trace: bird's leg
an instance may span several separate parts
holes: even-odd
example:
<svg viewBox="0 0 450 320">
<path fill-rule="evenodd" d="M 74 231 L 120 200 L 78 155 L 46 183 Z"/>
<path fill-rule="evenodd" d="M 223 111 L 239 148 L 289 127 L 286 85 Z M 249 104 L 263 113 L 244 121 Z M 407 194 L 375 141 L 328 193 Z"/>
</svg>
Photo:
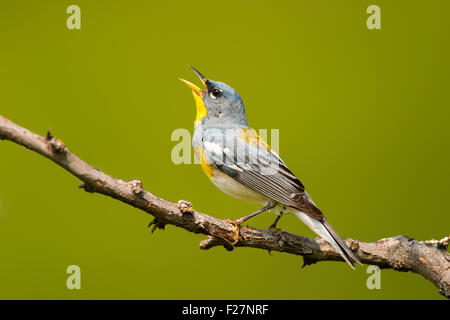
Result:
<svg viewBox="0 0 450 320">
<path fill-rule="evenodd" d="M 276 226 L 278 222 L 283 214 L 282 212 L 279 214 L 278 214 L 275 220 L 268 228 L 268 230 L 273 231 L 279 234 L 281 233 L 281 229 L 280 228 L 276 228 Z"/>
<path fill-rule="evenodd" d="M 240 219 L 235 220 L 227 219 L 224 220 L 234 225 L 235 227 L 235 232 L 234 241 L 231 245 L 236 245 L 239 240 L 239 235 L 240 225 L 244 222 L 257 215 L 264 212 L 269 210 L 275 207 L 276 204 L 269 202 L 267 205 L 260 209 L 250 214 L 240 218 Z"/>
</svg>

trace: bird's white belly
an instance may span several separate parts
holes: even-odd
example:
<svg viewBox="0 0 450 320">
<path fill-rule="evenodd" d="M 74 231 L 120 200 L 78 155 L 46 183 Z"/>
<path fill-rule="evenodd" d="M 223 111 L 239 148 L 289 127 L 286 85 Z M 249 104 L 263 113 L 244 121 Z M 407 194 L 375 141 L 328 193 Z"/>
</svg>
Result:
<svg viewBox="0 0 450 320">
<path fill-rule="evenodd" d="M 233 197 L 243 201 L 254 202 L 266 204 L 268 200 L 268 198 L 258 192 L 254 191 L 247 187 L 225 174 L 220 172 L 221 171 L 216 171 L 211 179 L 215 186 L 225 193 Z"/>
</svg>

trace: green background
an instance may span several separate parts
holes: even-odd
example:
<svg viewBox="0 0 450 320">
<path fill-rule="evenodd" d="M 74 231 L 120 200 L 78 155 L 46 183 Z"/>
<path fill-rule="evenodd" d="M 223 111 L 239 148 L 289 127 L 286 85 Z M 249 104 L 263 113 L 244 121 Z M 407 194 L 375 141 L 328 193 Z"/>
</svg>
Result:
<svg viewBox="0 0 450 320">
<path fill-rule="evenodd" d="M 125 180 L 140 178 L 148 191 L 171 201 L 190 200 L 196 209 L 223 218 L 237 218 L 259 207 L 237 201 L 212 186 L 198 165 L 176 165 L 171 162 L 172 132 L 179 127 L 193 130 L 194 104 L 190 91 L 176 77 L 200 83 L 188 65 L 193 65 L 211 79 L 223 81 L 237 89 L 246 104 L 250 125 L 255 128 L 280 129 L 280 155 L 306 186 L 310 194 L 340 235 L 368 241 L 403 234 L 422 240 L 445 237 L 449 232 L 448 196 L 449 192 L 449 92 L 450 56 L 448 15 L 449 1 L 193 1 L 32 1 L 4 0 L 0 2 L 0 114 L 42 135 L 51 127 L 53 135 L 63 140 L 74 153 L 107 173 Z M 302 257 L 243 248 L 227 253 L 222 247 L 203 252 L 197 245 L 204 237 L 171 226 L 152 235 L 147 227 L 152 217 L 117 201 L 78 189 L 79 181 L 47 159 L 6 141 L 0 142 L 0 299 L 54 299 L 348 299 L 442 298 L 434 286 L 419 275 L 381 270 L 381 290 L 367 289 L 367 265 L 352 271 L 345 263 L 327 262 L 301 269 Z M 67 290 L 65 268 L 72 264 L 81 266 L 82 290 Z M 381 6 L 382 30 L 368 30 L 366 9 L 371 3 Z M 279 224 L 284 230 L 312 237 L 312 232 L 293 216 L 284 217 Z M 68 30 L 66 8 L 72 4 L 80 5 L 82 30 Z M 275 217 L 266 213 L 250 222 L 253 227 L 266 228 Z"/>
</svg>

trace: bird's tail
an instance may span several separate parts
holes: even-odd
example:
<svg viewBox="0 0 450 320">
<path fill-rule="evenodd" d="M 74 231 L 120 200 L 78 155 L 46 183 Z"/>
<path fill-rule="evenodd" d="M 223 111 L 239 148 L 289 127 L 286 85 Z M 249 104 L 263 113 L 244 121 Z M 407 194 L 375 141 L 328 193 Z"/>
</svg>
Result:
<svg viewBox="0 0 450 320">
<path fill-rule="evenodd" d="M 349 265 L 354 270 L 354 263 L 362 264 L 359 260 L 348 247 L 342 239 L 334 230 L 330 225 L 324 218 L 321 220 L 316 219 L 300 211 L 296 211 L 295 214 L 299 219 L 307 225 L 310 229 L 323 238 L 336 250 Z"/>
</svg>

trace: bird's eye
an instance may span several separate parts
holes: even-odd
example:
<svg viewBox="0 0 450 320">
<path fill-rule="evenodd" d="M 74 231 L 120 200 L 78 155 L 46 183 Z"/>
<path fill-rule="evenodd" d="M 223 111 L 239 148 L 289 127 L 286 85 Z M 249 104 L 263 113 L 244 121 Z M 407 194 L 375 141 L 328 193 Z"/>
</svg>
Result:
<svg viewBox="0 0 450 320">
<path fill-rule="evenodd" d="M 216 88 L 214 88 L 211 92 L 211 93 L 213 97 L 214 98 L 218 97 L 222 94 L 221 90 L 220 90 Z"/>
</svg>

